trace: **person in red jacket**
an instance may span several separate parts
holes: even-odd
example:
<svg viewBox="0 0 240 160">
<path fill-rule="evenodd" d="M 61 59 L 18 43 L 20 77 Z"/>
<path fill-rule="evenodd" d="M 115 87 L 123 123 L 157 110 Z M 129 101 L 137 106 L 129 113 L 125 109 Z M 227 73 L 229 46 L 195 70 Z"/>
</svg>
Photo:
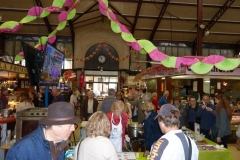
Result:
<svg viewBox="0 0 240 160">
<path fill-rule="evenodd" d="M 124 138 L 126 129 L 126 127 L 128 120 L 128 115 L 125 111 L 124 113 L 124 104 L 121 100 L 117 100 L 112 104 L 110 112 L 107 112 L 106 114 L 110 122 L 110 131 L 111 129 L 110 137 L 109 137 L 112 142 L 114 145 L 117 151 L 118 152 L 122 152 L 122 147 L 124 142 Z"/>
<path fill-rule="evenodd" d="M 156 109 L 156 112 L 158 112 L 160 108 L 158 105 L 158 99 L 157 101 L 158 96 L 157 92 L 153 92 L 152 95 L 152 102 L 154 105 Z"/>
</svg>

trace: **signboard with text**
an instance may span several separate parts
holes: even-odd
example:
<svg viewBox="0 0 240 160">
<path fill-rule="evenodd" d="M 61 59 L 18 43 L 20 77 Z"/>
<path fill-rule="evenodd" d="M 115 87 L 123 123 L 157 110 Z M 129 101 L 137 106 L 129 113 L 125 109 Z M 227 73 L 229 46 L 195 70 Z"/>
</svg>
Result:
<svg viewBox="0 0 240 160">
<path fill-rule="evenodd" d="M 0 62 L 0 70 L 11 72 L 19 73 L 23 74 L 27 74 L 27 68 L 25 67 L 14 64 L 9 63 L 5 62 Z"/>
</svg>

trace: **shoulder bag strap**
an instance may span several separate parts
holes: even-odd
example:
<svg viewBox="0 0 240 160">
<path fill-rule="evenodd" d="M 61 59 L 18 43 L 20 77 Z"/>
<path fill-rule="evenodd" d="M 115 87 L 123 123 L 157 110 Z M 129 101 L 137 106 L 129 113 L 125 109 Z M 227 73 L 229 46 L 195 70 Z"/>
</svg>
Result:
<svg viewBox="0 0 240 160">
<path fill-rule="evenodd" d="M 84 139 L 82 139 L 79 144 L 77 149 L 77 153 L 76 160 L 78 160 L 78 155 L 81 143 L 83 140 Z"/>
<path fill-rule="evenodd" d="M 188 160 L 191 160 L 192 154 L 192 145 L 189 137 L 187 136 L 186 136 L 188 140 L 189 146 L 189 153 Z"/>
<path fill-rule="evenodd" d="M 192 147 L 191 142 L 188 136 L 186 136 L 188 140 L 188 142 L 186 140 L 185 135 L 182 133 L 176 133 L 178 134 L 174 134 L 181 140 L 184 150 L 185 156 L 185 160 L 191 160 L 192 152 Z M 189 143 L 189 145 L 187 144 L 188 143 Z"/>
</svg>

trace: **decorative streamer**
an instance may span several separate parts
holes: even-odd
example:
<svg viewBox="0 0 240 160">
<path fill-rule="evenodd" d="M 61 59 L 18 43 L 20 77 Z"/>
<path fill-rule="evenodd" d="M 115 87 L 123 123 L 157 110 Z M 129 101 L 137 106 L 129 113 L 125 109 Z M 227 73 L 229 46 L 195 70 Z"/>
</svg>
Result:
<svg viewBox="0 0 240 160">
<path fill-rule="evenodd" d="M 182 64 L 190 66 L 191 69 L 196 73 L 201 74 L 205 74 L 209 72 L 214 66 L 219 69 L 225 71 L 232 70 L 238 67 L 240 63 L 240 60 L 238 59 L 231 58 L 227 58 L 223 56 L 215 55 L 208 56 L 206 57 L 201 61 L 199 59 L 195 58 L 194 59 L 182 57 L 175 57 L 169 56 L 159 51 L 156 46 L 153 45 L 153 43 L 147 40 L 136 40 L 130 32 L 125 25 L 121 24 L 117 19 L 115 15 L 112 11 L 108 6 L 108 0 L 98 0 L 99 4 L 99 9 L 102 14 L 108 17 L 108 18 L 111 22 L 111 27 L 114 33 L 120 33 L 123 40 L 126 41 L 129 46 L 138 51 L 142 54 L 146 54 L 148 53 L 151 58 L 156 61 L 161 61 L 161 62 L 165 67 L 174 68 L 179 68 Z"/>
<path fill-rule="evenodd" d="M 79 58 L 72 56 L 74 55 L 70 53 L 66 48 L 63 50 L 65 54 L 66 54 L 72 58 L 72 59 L 76 61 L 80 61 L 80 62 L 89 60 L 95 56 L 101 47 L 101 45 L 104 45 L 104 47 L 108 54 L 110 58 L 111 58 L 116 61 L 122 61 L 128 58 L 129 58 L 130 54 L 136 51 L 132 50 L 130 50 L 129 53 L 122 58 L 118 58 L 113 55 L 109 49 L 108 45 L 107 44 L 104 40 L 101 40 L 98 44 L 94 51 L 87 57 L 83 58 Z"/>
<path fill-rule="evenodd" d="M 37 6 L 33 7 L 28 11 L 28 15 L 21 20 L 20 22 L 12 21 L 8 21 L 0 25 L 0 32 L 7 32 L 5 31 L 11 32 L 15 32 L 19 30 L 22 26 L 24 23 L 28 23 L 36 19 L 37 17 L 42 18 L 47 17 L 51 12 L 55 12 L 60 10 L 63 6 L 67 7 L 71 5 L 73 1 L 74 0 L 54 0 L 51 6 L 44 8 Z M 67 21 L 71 19 L 75 16 L 76 12 L 76 8 L 80 0 L 76 0 L 74 4 L 72 6 L 68 11 L 64 11 L 60 13 L 58 19 L 60 23 L 58 25 L 55 30 L 48 35 L 49 36 L 44 36 L 40 37 L 38 43 L 35 47 L 36 48 L 43 51 L 47 42 L 51 43 L 51 44 L 55 42 L 56 38 L 56 33 L 61 30 L 65 28 Z M 15 60 L 21 61 L 22 60 L 24 55 L 21 51 L 17 56 L 16 54 Z"/>
</svg>

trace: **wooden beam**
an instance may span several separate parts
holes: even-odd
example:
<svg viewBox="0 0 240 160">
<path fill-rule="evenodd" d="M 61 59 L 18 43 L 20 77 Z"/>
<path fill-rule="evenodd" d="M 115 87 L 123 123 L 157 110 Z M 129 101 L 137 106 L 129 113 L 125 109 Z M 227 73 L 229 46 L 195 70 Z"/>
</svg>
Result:
<svg viewBox="0 0 240 160">
<path fill-rule="evenodd" d="M 139 2 L 137 6 L 136 15 L 135 13 L 134 24 L 133 22 L 131 33 L 134 34 L 135 29 L 137 22 L 140 11 L 142 3 L 143 0 L 139 0 Z"/>
<path fill-rule="evenodd" d="M 153 39 L 157 30 L 158 27 L 160 23 L 165 12 L 170 0 L 165 0 L 165 1 L 160 12 L 157 20 L 151 34 L 149 38 L 150 41 L 153 41 Z"/>
<path fill-rule="evenodd" d="M 85 11 L 81 14 L 77 16 L 74 20 L 72 20 L 73 23 L 85 14 L 87 13 L 93 8 L 97 5 L 98 5 L 98 2 L 95 3 L 91 6 Z"/>
<path fill-rule="evenodd" d="M 132 26 L 133 24 L 124 16 L 114 7 L 110 4 L 109 3 L 109 7 L 110 7 L 114 10 L 116 10 L 114 11 L 118 13 L 118 15 L 119 15 L 125 20 Z"/>
<path fill-rule="evenodd" d="M 89 21 L 95 19 L 102 17 L 102 15 L 98 16 L 91 18 L 81 21 L 80 21 L 73 23 L 74 25 L 77 24 Z"/>
<path fill-rule="evenodd" d="M 53 31 L 51 27 L 50 23 L 47 17 L 45 17 L 43 18 L 44 22 L 45 23 L 49 33 L 51 33 Z M 43 8 L 43 6 L 41 2 L 41 0 L 35 0 L 37 6 L 38 6 Z"/>
</svg>

